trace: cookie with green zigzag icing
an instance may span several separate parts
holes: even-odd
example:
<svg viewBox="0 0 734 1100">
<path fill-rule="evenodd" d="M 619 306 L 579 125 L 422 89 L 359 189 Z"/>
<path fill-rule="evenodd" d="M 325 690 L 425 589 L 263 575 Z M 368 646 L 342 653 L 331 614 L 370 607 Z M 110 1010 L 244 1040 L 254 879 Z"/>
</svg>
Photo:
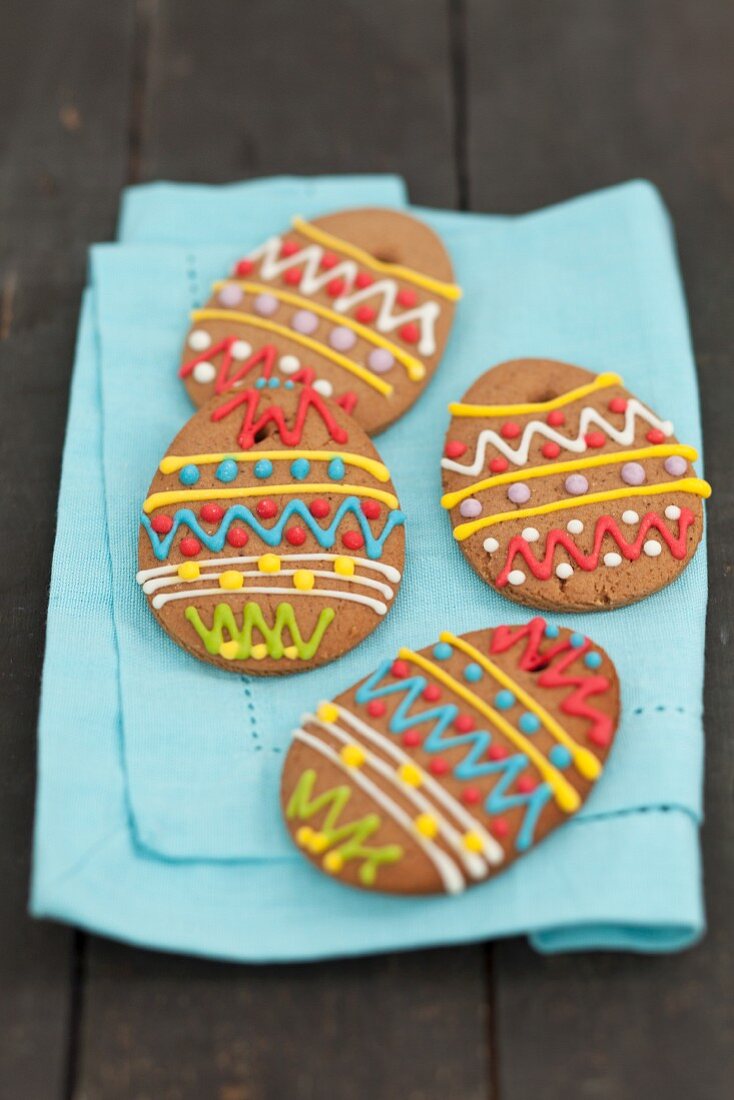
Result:
<svg viewBox="0 0 734 1100">
<path fill-rule="evenodd" d="M 155 475 L 142 509 L 137 579 L 156 618 L 171 637 L 194 656 L 229 671 L 266 675 L 300 671 L 330 662 L 360 643 L 381 621 L 392 605 L 401 579 L 404 553 L 404 520 L 389 472 L 363 430 L 339 407 L 310 387 L 273 379 L 212 400 L 200 409 L 173 440 Z"/>
<path fill-rule="evenodd" d="M 303 717 L 285 761 L 281 786 L 281 801 L 286 824 L 298 849 L 319 869 L 348 885 L 398 894 L 457 893 L 495 877 L 577 813 L 600 777 L 619 722 L 620 694 L 615 666 L 603 649 L 582 634 L 552 625 L 539 617 L 522 626 L 501 626 L 458 636 L 445 631 L 436 644 L 415 652 L 406 647 L 384 661 L 373 674 Z"/>
</svg>

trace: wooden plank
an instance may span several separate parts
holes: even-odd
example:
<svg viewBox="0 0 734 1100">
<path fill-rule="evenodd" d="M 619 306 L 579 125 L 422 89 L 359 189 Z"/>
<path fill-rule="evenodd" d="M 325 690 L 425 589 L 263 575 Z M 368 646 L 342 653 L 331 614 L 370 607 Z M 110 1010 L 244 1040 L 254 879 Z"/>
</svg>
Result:
<svg viewBox="0 0 734 1100">
<path fill-rule="evenodd" d="M 0 410 L 0 444 L 5 495 L 4 579 L 0 596 L 0 723 L 3 733 L 0 790 L 0 1095 L 55 1099 L 65 1095 L 73 1033 L 79 939 L 68 929 L 32 921 L 26 916 L 35 775 L 35 731 L 59 471 L 71 363 L 87 242 L 111 234 L 118 192 L 125 174 L 128 100 L 127 68 L 131 34 L 130 5 L 96 6 L 74 0 L 60 5 L 51 0 L 29 0 L 4 7 L 0 42 L 0 222 L 3 246 L 0 279 L 0 369 L 4 381 Z"/>
<path fill-rule="evenodd" d="M 720 381 L 729 370 L 734 326 L 727 296 L 734 268 L 732 263 L 734 138 L 727 122 L 734 99 L 734 81 L 730 61 L 734 44 L 734 11 L 716 0 L 650 0 L 634 4 L 577 0 L 542 6 L 530 0 L 467 0 L 468 95 L 468 187 L 473 208 L 503 212 L 524 211 L 630 177 L 647 176 L 659 186 L 674 216 L 688 292 L 701 380 L 707 471 L 717 490 L 708 518 L 711 576 L 706 685 L 707 765 L 707 820 L 703 840 L 710 931 L 703 945 L 681 956 L 660 958 L 591 955 L 541 958 L 518 940 L 492 949 L 499 1092 L 504 1100 L 577 1096 L 613 1100 L 624 1096 L 716 1097 L 728 1095 L 734 1073 L 734 1029 L 730 993 L 733 981 L 734 841 L 730 790 L 734 759 L 729 727 L 734 701 L 730 654 L 733 607 L 731 544 L 734 390 Z"/>
<path fill-rule="evenodd" d="M 137 951 L 90 938 L 76 1094 L 82 1100 L 174 1096 L 179 1100 L 216 1096 L 223 1100 L 348 1095 L 354 1099 L 392 1096 L 485 1098 L 489 1093 L 486 1041 L 488 1032 L 483 948 L 474 948 L 289 967 L 237 967 Z M 145 98 L 133 154 L 143 178 L 163 177 L 212 181 L 283 172 L 395 171 L 405 174 L 416 200 L 451 206 L 456 198 L 448 18 L 444 0 L 379 0 L 367 6 L 354 0 L 315 0 L 300 9 L 282 0 L 238 4 L 177 2 L 143 5 L 139 81 Z"/>
</svg>

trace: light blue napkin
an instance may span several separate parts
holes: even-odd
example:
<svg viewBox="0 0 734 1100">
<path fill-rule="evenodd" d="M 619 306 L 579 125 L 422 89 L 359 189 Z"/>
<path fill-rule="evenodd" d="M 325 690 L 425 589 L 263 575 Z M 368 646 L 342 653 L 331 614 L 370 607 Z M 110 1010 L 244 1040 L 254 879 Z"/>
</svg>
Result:
<svg viewBox="0 0 734 1100">
<path fill-rule="evenodd" d="M 273 683 L 224 675 L 185 656 L 156 626 L 134 581 L 139 507 L 161 454 L 191 410 L 174 372 L 188 311 L 239 253 L 283 226 L 290 214 L 353 204 L 349 180 L 327 181 L 328 201 L 320 203 L 319 181 L 278 180 L 227 188 L 223 204 L 212 200 L 218 190 L 161 185 L 128 193 L 121 223 L 128 245 L 96 248 L 80 333 L 60 499 L 40 729 L 40 774 L 32 909 L 141 943 L 250 960 L 319 957 L 529 932 L 542 950 L 606 947 L 665 950 L 691 944 L 703 931 L 698 843 L 702 750 L 701 701 L 706 580 L 705 550 L 675 585 L 641 604 L 606 615 L 575 617 L 572 622 L 608 648 L 622 676 L 624 719 L 606 772 L 581 815 L 495 881 L 458 898 L 409 901 L 355 893 L 317 874 L 296 855 L 279 820 L 277 784 L 284 751 L 305 700 L 332 696 L 403 645 L 422 646 L 447 627 L 458 632 L 527 616 L 480 583 L 459 554 L 438 503 L 440 450 L 451 400 L 491 363 L 519 355 L 545 355 L 622 373 L 631 389 L 675 423 L 679 438 L 699 446 L 697 395 L 682 295 L 665 210 L 649 184 L 629 184 L 526 217 L 513 219 L 419 211 L 445 239 L 465 293 L 447 354 L 435 381 L 412 412 L 378 441 L 408 518 L 408 557 L 404 585 L 388 618 L 361 647 L 328 668 Z M 360 202 L 402 203 L 398 181 L 373 179 L 361 185 Z M 186 240 L 187 248 L 150 243 L 165 211 L 167 240 Z M 188 244 L 208 239 L 228 242 L 218 247 Z"/>
</svg>

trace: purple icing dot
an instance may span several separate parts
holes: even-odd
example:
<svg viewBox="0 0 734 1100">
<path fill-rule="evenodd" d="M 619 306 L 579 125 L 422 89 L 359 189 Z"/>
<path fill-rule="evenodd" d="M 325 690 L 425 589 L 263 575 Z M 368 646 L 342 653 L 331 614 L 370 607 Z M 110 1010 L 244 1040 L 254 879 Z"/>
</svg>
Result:
<svg viewBox="0 0 734 1100">
<path fill-rule="evenodd" d="M 260 294 L 255 299 L 253 305 L 256 312 L 261 315 L 266 316 L 270 316 L 275 313 L 278 307 L 278 301 L 273 295 L 267 294 Z"/>
<path fill-rule="evenodd" d="M 587 478 L 580 474 L 572 474 L 565 480 L 565 487 L 568 493 L 575 495 L 581 495 L 587 492 L 589 487 Z"/>
<path fill-rule="evenodd" d="M 318 318 L 313 312 L 306 310 L 300 310 L 295 313 L 291 319 L 291 325 L 294 330 L 305 335 L 309 335 L 313 333 L 318 326 Z"/>
<path fill-rule="evenodd" d="M 477 499 L 470 498 L 463 501 L 460 505 L 460 514 L 466 518 L 475 518 L 482 513 L 482 505 Z"/>
<path fill-rule="evenodd" d="M 356 336 L 350 329 L 344 326 L 338 326 L 332 330 L 329 336 L 329 342 L 332 348 L 339 351 L 348 351 L 353 348 L 356 342 Z"/>
<path fill-rule="evenodd" d="M 646 478 L 645 470 L 641 464 L 634 462 L 627 462 L 622 467 L 620 473 L 621 479 L 627 484 L 633 486 L 638 486 L 643 484 Z"/>
<path fill-rule="evenodd" d="M 234 307 L 240 304 L 244 297 L 242 289 L 233 282 L 222 287 L 218 295 L 218 299 L 221 304 L 226 307 Z"/>
<path fill-rule="evenodd" d="M 383 348 L 376 348 L 369 353 L 367 364 L 372 371 L 378 373 L 383 373 L 389 370 L 394 364 L 394 357 L 390 352 Z"/>
<path fill-rule="evenodd" d="M 522 504 L 527 502 L 530 498 L 531 492 L 528 486 L 525 483 L 519 482 L 511 484 L 507 491 L 507 496 L 510 501 L 515 504 Z"/>
<path fill-rule="evenodd" d="M 676 477 L 682 476 L 686 472 L 687 466 L 685 459 L 680 456 L 670 456 L 665 460 L 664 467 L 667 473 Z"/>
</svg>

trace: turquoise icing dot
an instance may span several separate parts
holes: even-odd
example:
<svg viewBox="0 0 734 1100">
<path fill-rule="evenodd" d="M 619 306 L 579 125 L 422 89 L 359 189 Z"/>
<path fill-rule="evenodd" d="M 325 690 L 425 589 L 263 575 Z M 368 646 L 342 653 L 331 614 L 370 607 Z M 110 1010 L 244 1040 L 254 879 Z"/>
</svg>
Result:
<svg viewBox="0 0 734 1100">
<path fill-rule="evenodd" d="M 233 459 L 229 458 L 223 460 L 219 465 L 215 473 L 215 477 L 221 482 L 226 483 L 232 482 L 236 478 L 238 471 L 237 463 Z"/>
<path fill-rule="evenodd" d="M 480 666 L 475 663 L 470 663 L 464 670 L 464 677 L 469 682 L 475 683 L 481 679 L 483 674 Z"/>
<path fill-rule="evenodd" d="M 534 734 L 540 727 L 540 721 L 536 715 L 530 712 L 526 712 L 521 715 L 518 725 L 521 731 L 527 734 Z"/>
<path fill-rule="evenodd" d="M 566 768 L 572 763 L 572 756 L 569 750 L 563 745 L 557 744 L 550 750 L 549 757 L 550 762 L 557 768 Z"/>
<path fill-rule="evenodd" d="M 434 646 L 433 655 L 437 660 L 446 660 L 451 657 L 453 651 L 451 646 L 447 643 L 443 642 L 439 642 Z"/>
<path fill-rule="evenodd" d="M 199 481 L 200 475 L 199 469 L 194 464 L 187 464 L 180 470 L 179 477 L 180 482 L 184 485 L 189 486 L 195 485 Z"/>
<path fill-rule="evenodd" d="M 602 663 L 602 656 L 598 652 L 590 651 L 584 655 L 584 662 L 587 667 L 591 669 L 599 668 Z"/>
<path fill-rule="evenodd" d="M 291 465 L 290 470 L 292 477 L 298 480 L 302 480 L 306 478 L 310 471 L 310 464 L 308 460 L 304 458 L 297 458 Z"/>
<path fill-rule="evenodd" d="M 584 636 L 579 633 L 573 633 L 570 638 L 570 645 L 574 648 L 579 648 L 584 645 L 585 640 Z"/>
<path fill-rule="evenodd" d="M 556 626 L 551 624 L 547 624 L 544 632 L 546 637 L 553 639 L 558 637 L 559 633 L 559 628 Z"/>
<path fill-rule="evenodd" d="M 271 389 L 279 388 L 280 381 L 277 377 L 271 377 L 268 384 Z"/>
<path fill-rule="evenodd" d="M 495 704 L 498 709 L 503 710 L 510 709 L 515 703 L 515 697 L 511 691 L 504 689 L 495 695 Z"/>
<path fill-rule="evenodd" d="M 328 471 L 328 476 L 333 480 L 339 480 L 345 477 L 345 466 L 343 460 L 340 458 L 336 457 L 329 462 Z"/>
<path fill-rule="evenodd" d="M 262 479 L 270 477 L 273 472 L 273 465 L 271 461 L 267 459 L 259 459 L 254 466 L 254 473 L 257 478 Z"/>
<path fill-rule="evenodd" d="M 284 388 L 287 389 L 293 389 L 295 384 L 294 383 L 291 379 L 289 379 L 284 382 Z"/>
<path fill-rule="evenodd" d="M 260 389 L 264 389 L 267 383 L 265 378 L 259 377 L 255 382 L 255 388 Z"/>
</svg>

